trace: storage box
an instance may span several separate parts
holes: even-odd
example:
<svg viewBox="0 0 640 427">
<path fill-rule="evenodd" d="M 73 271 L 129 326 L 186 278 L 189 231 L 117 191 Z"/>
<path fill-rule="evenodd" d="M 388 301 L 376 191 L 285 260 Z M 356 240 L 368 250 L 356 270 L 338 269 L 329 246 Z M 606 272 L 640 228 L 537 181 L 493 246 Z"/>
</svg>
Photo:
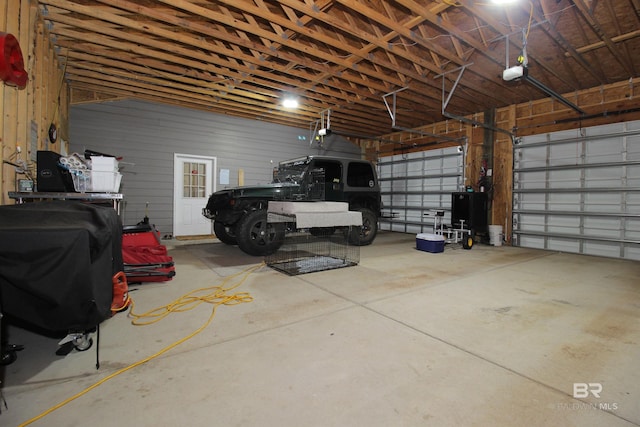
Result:
<svg viewBox="0 0 640 427">
<path fill-rule="evenodd" d="M 75 191 L 80 193 L 91 192 L 91 180 L 90 171 L 85 169 L 84 170 L 72 169 L 70 171 L 72 177 Z"/>
<path fill-rule="evenodd" d="M 112 172 L 117 172 L 119 168 L 117 158 L 113 157 L 91 156 L 91 169 L 95 171 Z"/>
<path fill-rule="evenodd" d="M 444 251 L 445 238 L 441 235 L 433 234 L 422 233 L 416 235 L 416 248 L 419 250 L 428 252 L 433 253 L 439 253 Z"/>
<path fill-rule="evenodd" d="M 111 172 L 91 170 L 91 192 L 117 192 L 119 189 L 122 175 L 120 173 L 111 171 Z"/>
<path fill-rule="evenodd" d="M 118 172 L 97 171 L 84 169 L 85 170 L 77 170 L 73 169 L 70 170 L 73 180 L 75 191 L 83 193 L 88 192 L 118 192 L 121 184 L 122 174 Z"/>
</svg>

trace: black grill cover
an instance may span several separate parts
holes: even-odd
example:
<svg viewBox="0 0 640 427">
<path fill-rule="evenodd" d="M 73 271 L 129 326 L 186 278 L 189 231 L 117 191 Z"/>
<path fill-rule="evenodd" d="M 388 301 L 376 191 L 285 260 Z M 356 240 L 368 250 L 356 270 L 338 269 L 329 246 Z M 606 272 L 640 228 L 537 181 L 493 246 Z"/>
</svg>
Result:
<svg viewBox="0 0 640 427">
<path fill-rule="evenodd" d="M 94 205 L 73 201 L 50 201 L 14 205 L 0 206 L 0 308 L 2 312 L 39 328 L 53 332 L 91 329 L 110 316 L 113 289 L 112 276 L 123 269 L 121 246 L 122 242 L 122 227 L 119 217 L 112 207 Z"/>
</svg>

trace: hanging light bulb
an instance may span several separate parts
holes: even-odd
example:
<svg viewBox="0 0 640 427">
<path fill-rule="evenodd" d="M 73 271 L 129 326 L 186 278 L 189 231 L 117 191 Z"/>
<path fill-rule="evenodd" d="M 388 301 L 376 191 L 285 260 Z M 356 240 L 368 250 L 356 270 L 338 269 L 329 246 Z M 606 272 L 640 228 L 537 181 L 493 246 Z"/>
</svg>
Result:
<svg viewBox="0 0 640 427">
<path fill-rule="evenodd" d="M 297 108 L 299 105 L 299 103 L 297 99 L 295 98 L 285 98 L 283 101 L 283 106 L 286 108 Z"/>
</svg>

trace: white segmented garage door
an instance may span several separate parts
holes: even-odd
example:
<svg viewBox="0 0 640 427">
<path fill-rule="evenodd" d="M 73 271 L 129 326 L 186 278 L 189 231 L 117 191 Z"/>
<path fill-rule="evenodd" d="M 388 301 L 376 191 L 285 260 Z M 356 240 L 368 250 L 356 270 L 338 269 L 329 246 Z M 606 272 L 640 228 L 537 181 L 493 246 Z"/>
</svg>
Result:
<svg viewBox="0 0 640 427">
<path fill-rule="evenodd" d="M 381 158 L 378 162 L 378 171 L 383 203 L 383 217 L 380 221 L 380 229 L 394 231 L 412 233 L 430 232 L 433 228 L 433 218 L 423 215 L 433 209 L 445 209 L 444 224 L 450 224 L 451 193 L 461 190 L 464 184 L 463 168 L 464 164 L 464 157 L 462 152 L 456 147 L 447 148 L 415 153 L 411 153 Z"/>
<path fill-rule="evenodd" d="M 625 259 L 640 260 L 640 121 L 635 121 L 525 137 L 514 147 L 513 212 L 513 244 L 519 246 Z"/>
</svg>

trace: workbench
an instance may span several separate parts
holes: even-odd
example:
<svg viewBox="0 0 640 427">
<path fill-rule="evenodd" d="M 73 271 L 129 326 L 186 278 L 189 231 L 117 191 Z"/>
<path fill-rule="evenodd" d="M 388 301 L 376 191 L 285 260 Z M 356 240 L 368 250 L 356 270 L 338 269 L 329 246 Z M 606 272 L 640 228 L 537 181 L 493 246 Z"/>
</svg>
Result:
<svg viewBox="0 0 640 427">
<path fill-rule="evenodd" d="M 8 192 L 9 198 L 16 200 L 17 205 L 30 201 L 57 200 L 69 200 L 84 201 L 90 203 L 111 203 L 119 216 L 120 214 L 120 205 L 124 195 L 120 193 L 89 193 L 67 192 Z"/>
</svg>

